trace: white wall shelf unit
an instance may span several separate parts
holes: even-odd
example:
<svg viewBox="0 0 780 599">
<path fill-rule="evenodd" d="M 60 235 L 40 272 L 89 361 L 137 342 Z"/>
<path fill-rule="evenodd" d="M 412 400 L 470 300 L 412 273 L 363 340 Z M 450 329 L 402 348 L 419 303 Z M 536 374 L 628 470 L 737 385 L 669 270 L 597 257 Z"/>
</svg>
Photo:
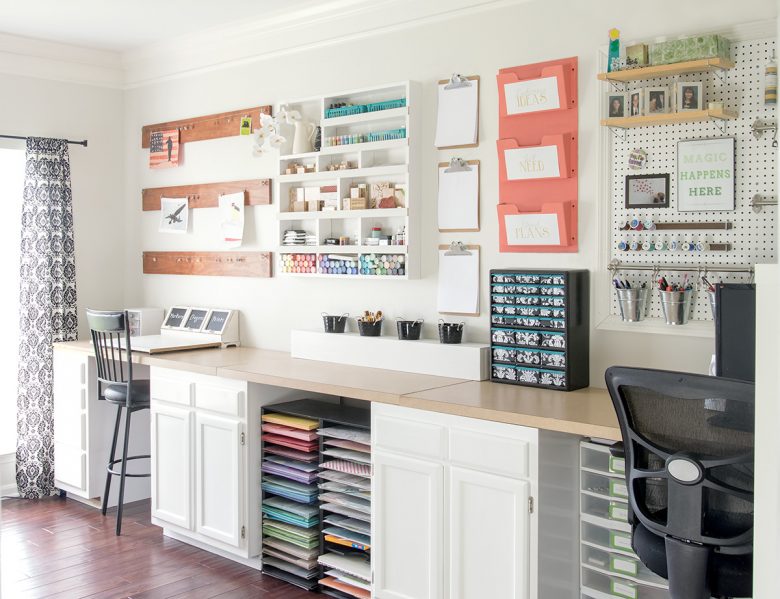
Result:
<svg viewBox="0 0 780 599">
<path fill-rule="evenodd" d="M 321 151 L 281 155 L 275 185 L 279 200 L 277 273 L 282 276 L 354 278 L 361 279 L 414 279 L 420 276 L 420 246 L 419 227 L 420 193 L 418 168 L 419 158 L 419 85 L 413 82 L 402 82 L 299 100 L 289 100 L 279 104 L 299 111 L 305 118 L 321 127 Z M 324 193 L 335 191 L 339 209 L 294 211 L 292 202 L 300 188 L 329 188 Z M 376 208 L 370 195 L 372 184 L 388 183 L 395 189 L 401 187 L 405 193 L 396 195 L 396 208 Z M 366 184 L 368 209 L 346 210 L 344 200 L 350 198 L 350 188 Z M 395 236 L 402 230 L 405 234 L 404 244 L 370 245 L 365 242 L 375 227 L 380 227 L 383 236 Z M 290 230 L 305 231 L 313 245 L 283 245 L 284 234 Z M 332 104 L 346 104 L 352 107 L 343 111 L 356 113 L 326 117 Z M 403 131 L 404 138 L 373 141 L 373 136 L 391 131 Z M 347 245 L 325 245 L 325 238 L 350 238 Z M 338 268 L 329 268 L 333 261 L 328 256 L 338 256 Z M 303 267 L 293 268 L 290 261 L 296 258 Z M 393 102 L 402 100 L 405 105 L 398 108 Z M 389 102 L 387 109 L 376 109 Z M 355 143 L 343 143 L 348 139 Z"/>
</svg>

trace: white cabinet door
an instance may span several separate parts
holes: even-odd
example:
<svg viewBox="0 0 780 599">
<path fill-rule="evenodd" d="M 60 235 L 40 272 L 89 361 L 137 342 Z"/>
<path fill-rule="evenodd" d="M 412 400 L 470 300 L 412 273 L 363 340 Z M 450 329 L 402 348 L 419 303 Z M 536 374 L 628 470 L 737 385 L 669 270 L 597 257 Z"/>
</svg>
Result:
<svg viewBox="0 0 780 599">
<path fill-rule="evenodd" d="M 192 421 L 192 410 L 171 407 L 154 403 L 151 413 L 151 465 L 152 469 L 151 486 L 151 512 L 153 517 L 187 529 L 192 527 L 191 487 Z"/>
<path fill-rule="evenodd" d="M 456 467 L 450 467 L 450 558 L 449 563 L 450 597 L 454 599 L 474 599 L 484 597 L 495 599 L 528 599 L 530 590 L 529 581 L 530 537 L 529 482 Z"/>
<path fill-rule="evenodd" d="M 86 395 L 87 358 L 74 352 L 54 351 L 53 390 L 54 443 L 55 461 L 55 481 L 71 487 L 70 491 L 86 491 L 87 464 L 86 459 L 87 442 Z"/>
<path fill-rule="evenodd" d="M 196 532 L 236 547 L 241 546 L 243 479 L 240 475 L 242 463 L 241 422 L 235 420 L 199 413 L 195 414 L 196 430 Z"/>
<path fill-rule="evenodd" d="M 444 595 L 443 583 L 444 579 L 444 467 L 437 463 L 375 451 L 372 459 L 374 468 L 372 493 L 373 537 L 379 543 L 372 547 L 372 563 L 374 571 L 374 596 L 378 599 L 442 599 Z"/>
</svg>

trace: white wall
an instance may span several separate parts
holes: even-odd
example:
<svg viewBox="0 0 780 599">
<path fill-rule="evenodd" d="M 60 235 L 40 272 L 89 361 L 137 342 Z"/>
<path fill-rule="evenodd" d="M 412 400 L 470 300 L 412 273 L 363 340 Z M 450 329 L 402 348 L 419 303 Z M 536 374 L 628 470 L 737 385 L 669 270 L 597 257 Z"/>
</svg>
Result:
<svg viewBox="0 0 780 599">
<path fill-rule="evenodd" d="M 0 73 L 0 134 L 65 138 L 74 140 L 89 139 L 88 148 L 70 145 L 71 176 L 74 217 L 74 226 L 80 337 L 85 337 L 87 330 L 84 311 L 86 307 L 107 308 L 122 305 L 124 294 L 123 284 L 125 225 L 121 216 L 121 208 L 126 199 L 122 195 L 124 151 L 122 131 L 123 97 L 121 91 L 97 87 L 39 79 Z M 6 231 L 18 232 L 19 223 L 6 223 Z M 18 294 L 18 289 L 4 291 Z"/>
<path fill-rule="evenodd" d="M 321 311 L 355 314 L 380 307 L 388 316 L 424 317 L 428 336 L 433 336 L 436 319 L 436 244 L 456 239 L 483 245 L 482 317 L 466 319 L 469 340 L 488 341 L 486 271 L 493 267 L 566 267 L 598 269 L 598 227 L 607 199 L 597 197 L 599 167 L 597 122 L 602 89 L 595 80 L 598 49 L 604 45 L 609 27 L 620 26 L 624 39 L 643 39 L 723 28 L 732 24 L 776 17 L 776 3 L 765 0 L 690 2 L 663 0 L 651 3 L 557 1 L 516 5 L 357 40 L 158 83 L 127 91 L 125 126 L 127 161 L 125 214 L 129 228 L 126 279 L 129 303 L 164 306 L 176 303 L 237 307 L 241 309 L 244 344 L 288 350 L 290 328 L 319 328 Z M 209 278 L 141 275 L 141 254 L 143 250 L 216 249 L 216 210 L 192 211 L 192 233 L 186 237 L 157 234 L 158 212 L 140 213 L 141 188 L 193 182 L 274 176 L 273 161 L 251 157 L 250 139 L 233 138 L 186 144 L 182 168 L 153 172 L 146 167 L 147 153 L 140 148 L 141 125 L 173 119 L 406 79 L 423 83 L 422 176 L 422 280 L 410 281 L 373 281 L 288 278 L 256 279 Z M 494 142 L 497 137 L 497 93 L 494 76 L 499 68 L 575 55 L 579 57 L 580 131 L 580 252 L 572 255 L 497 253 L 497 160 Z M 480 148 L 458 151 L 462 156 L 483 161 L 481 233 L 440 235 L 435 226 L 436 163 L 453 154 L 434 150 L 435 81 L 455 71 L 482 75 Z M 709 339 L 593 330 L 591 348 L 592 384 L 602 384 L 603 369 L 615 363 L 706 372 L 713 344 Z M 274 250 L 276 205 L 248 209 L 246 249 Z"/>
</svg>

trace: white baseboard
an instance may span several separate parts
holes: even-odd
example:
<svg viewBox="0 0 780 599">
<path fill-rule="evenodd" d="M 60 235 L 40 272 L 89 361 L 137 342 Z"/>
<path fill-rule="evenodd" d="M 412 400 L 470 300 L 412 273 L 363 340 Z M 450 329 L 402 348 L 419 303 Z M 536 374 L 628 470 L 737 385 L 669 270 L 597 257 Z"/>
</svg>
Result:
<svg viewBox="0 0 780 599">
<path fill-rule="evenodd" d="M 0 455 L 0 496 L 9 496 L 14 497 L 18 496 L 18 491 L 16 483 L 15 462 L 15 453 Z"/>
</svg>

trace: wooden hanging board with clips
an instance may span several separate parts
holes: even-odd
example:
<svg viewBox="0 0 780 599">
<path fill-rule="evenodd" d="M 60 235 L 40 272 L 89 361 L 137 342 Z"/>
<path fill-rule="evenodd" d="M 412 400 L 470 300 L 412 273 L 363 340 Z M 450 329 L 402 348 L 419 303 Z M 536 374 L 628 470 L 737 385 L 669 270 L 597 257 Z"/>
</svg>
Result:
<svg viewBox="0 0 780 599">
<path fill-rule="evenodd" d="M 219 207 L 219 195 L 244 192 L 246 206 L 271 204 L 271 179 L 253 179 L 248 180 L 198 184 L 142 189 L 142 211 L 155 211 L 161 209 L 161 198 L 181 198 L 186 197 L 189 201 L 189 208 L 202 208 Z"/>
<path fill-rule="evenodd" d="M 240 127 L 241 119 L 247 117 L 252 118 L 252 131 L 258 128 L 261 114 L 271 115 L 271 106 L 268 105 L 220 113 L 198 117 L 148 125 L 142 127 L 142 148 L 148 149 L 150 145 L 150 136 L 152 132 L 176 129 L 180 131 L 180 144 L 185 143 L 240 135 Z"/>
<path fill-rule="evenodd" d="M 245 252 L 237 251 L 215 252 L 150 252 L 143 252 L 143 274 L 165 274 L 188 275 L 223 276 L 260 277 L 267 278 L 272 276 L 271 269 L 272 252 Z"/>
</svg>

